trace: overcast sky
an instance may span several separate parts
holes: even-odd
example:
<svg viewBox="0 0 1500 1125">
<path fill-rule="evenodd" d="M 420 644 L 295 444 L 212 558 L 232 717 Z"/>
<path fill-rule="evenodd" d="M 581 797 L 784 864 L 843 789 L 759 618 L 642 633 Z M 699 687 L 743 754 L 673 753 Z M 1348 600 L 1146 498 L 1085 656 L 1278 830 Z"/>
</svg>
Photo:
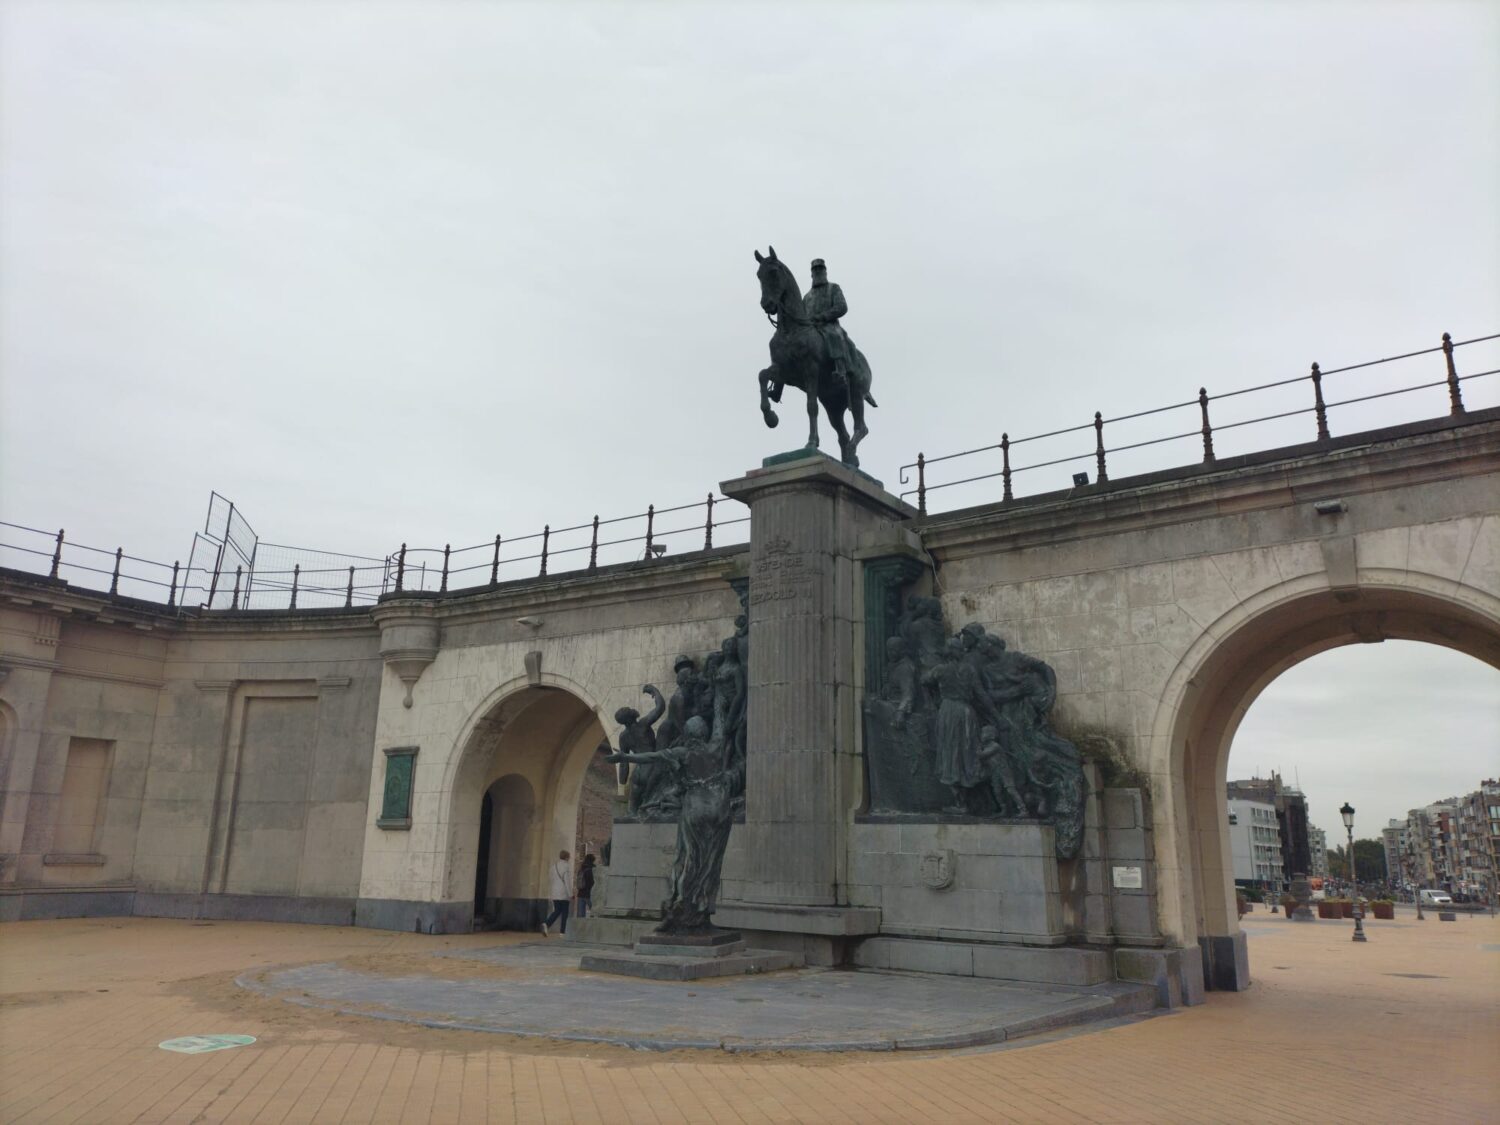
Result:
<svg viewBox="0 0 1500 1125">
<path fill-rule="evenodd" d="M 845 325 L 872 362 L 877 399 L 863 466 L 897 490 L 900 465 L 915 459 L 1087 421 L 1306 373 L 1500 330 L 1500 7 L 1490 3 L 846 6 L 121 3 L 0 6 L 0 517 L 157 560 L 185 559 L 212 488 L 234 499 L 264 539 L 381 557 L 403 541 L 440 548 L 691 501 L 800 438 L 801 406 L 789 396 L 779 431 L 764 430 L 755 407 L 755 373 L 767 362 L 752 250 L 772 244 L 805 280 L 808 259 L 826 257 L 852 308 Z M 1496 673 L 1427 649 L 1377 661 L 1364 650 L 1321 656 L 1272 686 L 1248 719 L 1235 754 L 1311 781 L 1362 687 L 1434 685 L 1379 728 L 1393 740 L 1368 753 L 1395 769 L 1426 744 L 1439 711 L 1457 773 L 1367 800 L 1382 817 L 1458 789 L 1500 764 Z M 1333 412 L 1335 433 L 1446 411 L 1437 389 Z M 1440 356 L 1328 379 L 1331 400 L 1442 376 Z M 1308 417 L 1222 432 L 1220 455 L 1312 437 Z M 1217 423 L 1306 405 L 1302 386 L 1215 405 Z M 1121 458 L 1113 474 L 1195 460 L 1192 440 Z M 1112 444 L 1197 428 L 1191 411 L 1112 431 Z M 994 482 L 933 495 L 936 509 L 996 498 Z M 1073 465 L 1016 478 L 1021 492 L 1058 487 Z M 1466 385 L 1472 406 L 1500 403 L 1500 375 Z M 1462 350 L 1465 371 L 1500 367 L 1500 346 Z M 1311 706 L 1329 727 L 1296 721 Z"/>
</svg>

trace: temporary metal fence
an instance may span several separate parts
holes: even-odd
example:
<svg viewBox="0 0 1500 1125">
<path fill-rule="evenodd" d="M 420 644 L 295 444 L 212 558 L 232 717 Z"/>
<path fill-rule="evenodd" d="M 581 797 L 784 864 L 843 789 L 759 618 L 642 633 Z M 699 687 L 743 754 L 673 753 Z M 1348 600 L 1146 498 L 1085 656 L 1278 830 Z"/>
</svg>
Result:
<svg viewBox="0 0 1500 1125">
<path fill-rule="evenodd" d="M 999 480 L 1002 502 L 1012 502 L 1016 496 L 1013 480 L 1019 474 L 1083 463 L 1087 468 L 1072 475 L 1075 487 L 1090 484 L 1088 470 L 1093 469 L 1095 484 L 1108 482 L 1112 465 L 1118 470 L 1120 455 L 1147 450 L 1167 443 L 1197 439 L 1201 444 L 1201 463 L 1213 463 L 1224 454 L 1223 435 L 1258 424 L 1311 415 L 1305 441 L 1331 442 L 1330 412 L 1399 395 L 1444 387 L 1450 415 L 1465 414 L 1464 384 L 1500 373 L 1500 366 L 1460 375 L 1454 353 L 1458 349 L 1500 339 L 1500 333 L 1455 342 L 1445 332 L 1439 346 L 1325 370 L 1313 362 L 1309 374 L 1212 395 L 1202 386 L 1195 398 L 1151 409 L 1106 418 L 1098 411 L 1089 422 L 1015 439 L 1002 432 L 1000 442 L 930 458 L 920 451 L 914 461 L 900 467 L 900 483 L 915 485 L 901 493 L 902 499 L 915 495 L 920 514 L 928 513 L 930 493 Z M 1119 425 L 1179 411 L 1192 411 L 1191 428 L 1106 446 L 1106 427 L 1112 434 Z M 1373 369 L 1442 353 L 1446 366 L 1442 378 L 1428 377 L 1406 385 L 1384 386 L 1369 379 Z M 1013 463 L 1013 451 L 1024 445 L 1091 432 L 1093 447 L 1020 464 Z M 1254 394 L 1267 412 L 1253 417 L 1221 417 L 1216 426 L 1211 420 L 1220 405 Z M 933 466 L 950 462 L 985 467 L 984 471 L 935 482 L 929 479 Z M 1323 385 L 1329 376 L 1348 376 L 1359 370 L 1364 381 L 1351 387 L 1341 382 Z M 1237 400 L 1230 409 L 1241 409 Z"/>
</svg>

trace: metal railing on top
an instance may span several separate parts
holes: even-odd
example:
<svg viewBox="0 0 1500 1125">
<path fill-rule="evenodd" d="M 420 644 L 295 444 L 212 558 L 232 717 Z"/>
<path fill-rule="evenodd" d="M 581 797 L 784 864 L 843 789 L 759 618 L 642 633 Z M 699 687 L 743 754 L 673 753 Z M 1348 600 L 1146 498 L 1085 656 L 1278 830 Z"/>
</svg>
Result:
<svg viewBox="0 0 1500 1125">
<path fill-rule="evenodd" d="M 168 564 L 68 540 L 64 529 L 54 532 L 0 520 L 0 564 L 24 563 L 18 568 L 118 596 L 213 612 L 258 609 L 290 610 L 368 606 L 389 592 L 446 592 L 451 589 L 494 587 L 504 580 L 546 575 L 561 562 L 565 573 L 594 573 L 603 565 L 663 557 L 670 549 L 682 552 L 728 545 L 749 521 L 748 514 L 725 519 L 718 512 L 725 498 L 708 492 L 704 501 L 661 508 L 652 505 L 644 512 L 558 528 L 547 525 L 541 532 L 510 538 L 497 534 L 493 540 L 469 547 L 432 549 L 402 547 L 384 558 L 342 555 L 260 542 L 258 556 L 282 560 L 283 569 L 237 563 L 231 572 L 221 553 L 206 565 Z M 285 559 L 311 560 L 355 559 L 353 566 L 284 566 Z M 635 521 L 641 525 L 640 534 L 624 534 Z M 688 512 L 703 513 L 689 521 Z"/>
<path fill-rule="evenodd" d="M 900 493 L 903 499 L 915 494 L 919 513 L 927 515 L 930 492 L 996 479 L 1002 480 L 1002 503 L 1014 501 L 1013 477 L 1021 473 L 1082 461 L 1092 461 L 1098 484 L 1109 481 L 1107 456 L 1193 438 L 1202 440 L 1202 463 L 1215 462 L 1214 434 L 1309 413 L 1315 416 L 1317 441 L 1331 441 L 1328 414 L 1334 409 L 1431 388 L 1447 387 L 1450 415 L 1464 414 L 1462 383 L 1500 373 L 1500 368 L 1459 375 L 1454 357 L 1455 349 L 1499 339 L 1499 333 L 1456 342 L 1445 332 L 1439 346 L 1327 370 L 1313 363 L 1309 374 L 1211 395 L 1201 386 L 1197 398 L 1106 419 L 1097 411 L 1090 422 L 1012 440 L 1005 432 L 998 443 L 930 458 L 919 452 L 915 461 L 900 467 L 900 483 L 912 483 L 908 470 L 916 470 L 915 486 Z M 1446 361 L 1445 378 L 1357 395 L 1330 402 L 1324 398 L 1323 378 L 1442 352 Z M 1213 426 L 1210 420 L 1210 407 L 1213 403 L 1300 384 L 1310 385 L 1310 400 L 1302 406 Z M 1194 407 L 1199 411 L 1198 428 L 1106 448 L 1104 427 Z M 1094 431 L 1094 449 L 1017 466 L 1012 463 L 1012 450 L 1024 444 L 1089 431 Z M 1001 456 L 1001 468 L 933 484 L 927 478 L 933 465 L 998 452 Z M 1074 475 L 1075 485 L 1088 484 L 1086 472 Z"/>
<path fill-rule="evenodd" d="M 605 519 L 595 516 L 590 522 L 557 528 L 547 525 L 540 532 L 509 538 L 497 533 L 493 540 L 465 547 L 413 548 L 404 543 L 393 556 L 392 590 L 402 592 L 471 588 L 497 585 L 503 568 L 526 563 L 535 564 L 535 576 L 546 576 L 556 560 L 580 560 L 575 572 L 595 573 L 601 565 L 662 557 L 668 550 L 706 550 L 714 548 L 716 534 L 724 547 L 723 531 L 749 523 L 748 515 L 716 519 L 716 507 L 726 500 L 710 491 L 704 501 L 667 507 L 650 506 L 643 512 Z M 641 527 L 640 534 L 620 534 L 634 523 Z M 657 524 L 659 517 L 675 516 L 664 529 Z M 689 522 L 686 512 L 703 513 Z"/>
<path fill-rule="evenodd" d="M 69 540 L 64 529 L 53 532 L 0 520 L 5 533 L 0 542 L 0 560 L 34 563 L 16 568 L 66 580 L 83 588 L 100 590 L 107 575 L 108 585 L 99 592 L 154 602 L 173 608 L 200 607 L 217 610 L 326 608 L 373 603 L 389 586 L 389 559 L 369 559 L 371 566 L 306 567 L 298 563 L 285 570 L 255 568 L 252 605 L 251 570 L 238 563 L 231 572 L 225 567 L 168 564 L 127 554 L 120 548 L 108 550 Z M 326 554 L 290 548 L 301 555 Z"/>
</svg>

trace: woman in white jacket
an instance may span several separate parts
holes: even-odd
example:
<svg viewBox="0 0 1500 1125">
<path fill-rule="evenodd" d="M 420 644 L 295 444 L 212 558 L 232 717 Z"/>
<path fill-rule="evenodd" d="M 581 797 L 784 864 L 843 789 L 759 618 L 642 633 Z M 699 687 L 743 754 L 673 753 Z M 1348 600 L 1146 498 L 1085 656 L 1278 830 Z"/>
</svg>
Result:
<svg viewBox="0 0 1500 1125">
<path fill-rule="evenodd" d="M 553 906 L 552 912 L 541 925 L 541 933 L 549 936 L 551 924 L 559 922 L 559 933 L 565 935 L 573 890 L 573 877 L 569 852 L 564 850 L 559 853 L 559 858 L 552 866 L 550 873 L 550 890 Z"/>
</svg>

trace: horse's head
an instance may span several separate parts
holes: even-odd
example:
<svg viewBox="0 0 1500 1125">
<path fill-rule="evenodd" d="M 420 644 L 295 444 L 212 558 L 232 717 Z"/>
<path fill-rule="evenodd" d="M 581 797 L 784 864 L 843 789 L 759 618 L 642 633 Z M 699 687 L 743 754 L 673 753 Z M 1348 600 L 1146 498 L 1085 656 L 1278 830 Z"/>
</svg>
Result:
<svg viewBox="0 0 1500 1125">
<path fill-rule="evenodd" d="M 769 247 L 769 255 L 763 256 L 758 249 L 754 252 L 758 264 L 757 276 L 761 287 L 761 296 L 760 305 L 766 314 L 774 314 L 784 307 L 785 301 L 784 295 L 789 285 L 796 292 L 795 282 L 789 271 L 777 257 L 773 247 Z"/>
</svg>

